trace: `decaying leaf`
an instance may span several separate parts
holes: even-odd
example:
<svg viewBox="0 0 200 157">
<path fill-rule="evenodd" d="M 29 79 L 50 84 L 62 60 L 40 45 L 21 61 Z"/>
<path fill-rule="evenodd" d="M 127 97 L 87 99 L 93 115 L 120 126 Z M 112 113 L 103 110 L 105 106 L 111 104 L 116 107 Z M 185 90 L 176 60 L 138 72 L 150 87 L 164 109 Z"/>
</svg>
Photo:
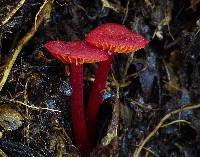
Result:
<svg viewBox="0 0 200 157">
<path fill-rule="evenodd" d="M 128 106 L 121 104 L 120 107 L 120 118 L 122 119 L 123 123 L 123 127 L 127 128 L 131 127 L 131 126 L 133 122 L 133 112 Z"/>
<path fill-rule="evenodd" d="M 173 64 L 167 63 L 164 61 L 164 65 L 166 70 L 168 82 L 164 81 L 165 83 L 165 88 L 170 92 L 180 91 L 181 90 L 180 87 L 178 80 L 178 77 L 175 72 L 172 65 Z"/>
<path fill-rule="evenodd" d="M 23 116 L 22 118 L 21 114 L 12 108 L 7 104 L 4 104 L 0 106 L 0 126 L 3 127 L 4 130 L 15 130 L 22 126 Z"/>
<path fill-rule="evenodd" d="M 112 119 L 109 126 L 106 136 L 102 139 L 101 143 L 103 143 L 101 144 L 105 146 L 108 145 L 114 138 L 118 137 L 117 132 L 118 132 L 119 120 L 119 105 L 117 102 L 114 106 L 114 107 L 112 115 Z"/>
<path fill-rule="evenodd" d="M 190 8 L 194 11 L 196 11 L 197 7 L 197 6 L 200 2 L 200 0 L 189 0 L 190 2 L 190 7 L 188 8 Z"/>
<path fill-rule="evenodd" d="M 123 8 L 119 2 L 119 4 L 115 3 L 117 4 L 108 1 L 106 0 L 101 0 L 102 4 L 102 8 L 108 8 L 115 11 L 116 12 L 125 12 L 125 8 Z"/>
</svg>

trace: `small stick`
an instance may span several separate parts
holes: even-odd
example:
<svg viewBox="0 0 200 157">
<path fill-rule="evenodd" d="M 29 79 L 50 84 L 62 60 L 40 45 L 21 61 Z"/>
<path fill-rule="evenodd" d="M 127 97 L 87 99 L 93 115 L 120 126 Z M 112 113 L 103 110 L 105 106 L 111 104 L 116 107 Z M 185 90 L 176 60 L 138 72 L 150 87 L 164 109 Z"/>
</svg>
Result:
<svg viewBox="0 0 200 157">
<path fill-rule="evenodd" d="M 12 68 L 18 56 L 22 49 L 34 35 L 36 32 L 38 28 L 43 21 L 44 20 L 48 18 L 46 17 L 50 17 L 51 7 L 53 3 L 54 0 L 49 0 L 49 3 L 46 3 L 45 7 L 43 7 L 43 11 L 39 10 L 41 14 L 40 17 L 38 14 L 37 17 L 37 24 L 32 26 L 31 30 L 20 40 L 18 46 L 14 49 L 12 50 L 13 52 L 10 58 L 6 64 L 3 72 L 2 77 L 0 81 L 0 91 L 1 91 L 5 83 L 6 82 Z"/>
<path fill-rule="evenodd" d="M 11 99 L 8 101 L 15 103 L 17 103 L 24 106 L 34 110 L 45 110 L 55 112 L 62 112 L 59 110 L 48 108 L 44 108 L 38 107 L 34 105 L 28 105 L 28 104 L 21 101 Z"/>
<path fill-rule="evenodd" d="M 13 16 L 23 5 L 25 2 L 25 0 L 20 0 L 13 10 L 6 15 L 5 18 L 2 19 L 2 21 L 0 21 L 0 27 L 6 24 Z"/>
<path fill-rule="evenodd" d="M 135 153 L 134 151 L 133 157 L 139 157 L 141 151 L 144 147 L 145 145 L 150 139 L 151 138 L 155 135 L 158 130 L 163 126 L 164 122 L 168 119 L 173 115 L 184 111 L 193 109 L 200 108 L 200 104 L 195 104 L 197 105 L 193 105 L 187 106 L 187 105 L 184 107 L 173 111 L 168 113 L 168 114 L 165 115 L 154 129 L 148 136 L 140 141 L 139 146 L 140 147 L 136 148 Z"/>
</svg>

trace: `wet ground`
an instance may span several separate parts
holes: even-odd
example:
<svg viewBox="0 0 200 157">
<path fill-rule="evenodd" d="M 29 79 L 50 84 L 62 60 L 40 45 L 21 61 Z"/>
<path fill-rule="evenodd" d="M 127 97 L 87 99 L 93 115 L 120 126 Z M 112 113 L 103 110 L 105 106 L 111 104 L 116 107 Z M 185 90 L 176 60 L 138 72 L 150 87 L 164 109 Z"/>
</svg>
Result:
<svg viewBox="0 0 200 157">
<path fill-rule="evenodd" d="M 200 99 L 200 0 L 142 0 L 138 1 L 128 0 L 98 0 L 94 1 L 86 0 L 58 0 L 54 1 L 28 0 L 24 1 L 2 0 L 0 4 L 0 60 L 1 80 L 0 85 L 1 89 L 0 96 L 0 156 L 16 157 L 20 156 L 29 157 L 44 157 L 79 156 L 79 152 L 74 143 L 72 132 L 70 106 L 70 98 L 72 91 L 69 81 L 69 67 L 51 56 L 43 46 L 48 40 L 65 40 L 84 39 L 85 34 L 98 25 L 108 22 L 123 24 L 128 28 L 146 37 L 149 41 L 148 46 L 134 54 L 115 56 L 104 95 L 104 100 L 98 118 L 98 130 L 92 156 L 103 156 L 136 157 L 141 144 L 162 121 L 162 124 L 144 144 L 139 153 L 140 157 L 200 157 L 200 111 L 198 107 Z M 87 63 L 84 67 L 84 100 L 87 107 L 90 88 L 98 65 Z M 17 59 L 13 59 L 13 53 L 15 55 L 18 47 L 20 50 Z M 10 71 L 5 71 L 10 63 L 12 67 Z M 161 119 L 168 114 L 168 119 Z M 177 110 L 179 111 L 169 115 L 169 113 Z M 188 105 L 195 109 L 187 109 Z M 6 72 L 10 75 L 6 78 Z M 4 84 L 2 78 L 6 79 Z M 117 130 L 117 135 L 113 134 Z M 14 14 L 10 13 L 15 10 Z M 26 40 L 31 33 L 31 36 Z"/>
</svg>

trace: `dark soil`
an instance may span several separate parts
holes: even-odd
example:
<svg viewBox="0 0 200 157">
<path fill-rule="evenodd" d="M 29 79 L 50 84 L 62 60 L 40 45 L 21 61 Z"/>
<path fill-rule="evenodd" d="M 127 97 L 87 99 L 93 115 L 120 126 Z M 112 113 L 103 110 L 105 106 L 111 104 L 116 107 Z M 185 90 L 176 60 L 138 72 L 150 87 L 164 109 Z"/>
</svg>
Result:
<svg viewBox="0 0 200 157">
<path fill-rule="evenodd" d="M 55 0 L 52 6 L 50 18 L 44 20 L 37 30 L 35 34 L 23 48 L 14 63 L 7 80 L 0 93 L 0 128 L 1 132 L 0 143 L 0 150 L 10 157 L 46 157 L 79 156 L 79 152 L 74 143 L 74 138 L 72 132 L 70 106 L 70 97 L 72 90 L 69 81 L 69 67 L 51 56 L 43 46 L 49 40 L 69 40 L 82 39 L 92 29 L 101 24 L 111 22 L 123 24 L 128 28 L 146 37 L 149 41 L 148 47 L 140 50 L 134 55 L 116 55 L 112 67 L 105 92 L 104 99 L 98 119 L 98 130 L 92 156 L 105 157 L 109 156 L 132 157 L 141 140 L 147 136 L 167 113 L 182 108 L 186 105 L 194 105 L 200 103 L 200 0 L 88 0 Z M 171 116 L 164 124 L 169 124 L 162 127 L 145 145 L 140 154 L 141 157 L 200 157 L 200 109 L 187 110 Z M 6 24 L 0 26 L 0 68 L 2 76 L 6 65 L 15 48 L 20 44 L 19 42 L 33 26 L 37 14 L 44 2 L 40 0 L 26 0 L 23 5 Z M 118 130 L 118 137 L 114 137 L 108 145 L 104 146 L 101 140 L 106 134 L 108 126 L 111 119 L 114 103 L 116 99 L 116 88 L 113 76 L 119 84 L 120 119 Z M 85 108 L 87 105 L 90 88 L 92 84 L 91 79 L 95 77 L 95 72 L 98 64 L 86 64 L 84 68 L 85 82 L 84 80 Z M 0 0 L 0 19 L 4 19 L 9 12 L 17 5 L 18 1 L 12 0 Z"/>
</svg>

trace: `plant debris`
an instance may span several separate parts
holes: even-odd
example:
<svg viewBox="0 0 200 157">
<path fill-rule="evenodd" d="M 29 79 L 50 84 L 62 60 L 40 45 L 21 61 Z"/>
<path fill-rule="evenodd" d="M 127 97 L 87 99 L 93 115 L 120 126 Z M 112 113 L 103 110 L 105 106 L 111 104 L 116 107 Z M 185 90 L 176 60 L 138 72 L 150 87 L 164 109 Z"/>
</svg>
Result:
<svg viewBox="0 0 200 157">
<path fill-rule="evenodd" d="M 141 1 L 127 0 L 98 0 L 94 1 L 80 0 L 2 0 L 0 4 L 0 156 L 11 156 L 16 157 L 20 156 L 55 157 L 69 156 L 78 157 L 80 153 L 74 141 L 71 119 L 70 100 L 73 91 L 69 80 L 70 74 L 69 65 L 64 65 L 50 55 L 44 47 L 45 42 L 56 40 L 69 41 L 78 39 L 83 40 L 86 34 L 96 27 L 104 23 L 114 23 L 123 24 L 128 28 L 148 39 L 149 43 L 144 49 L 139 50 L 136 54 L 114 56 L 112 67 L 104 90 L 103 99 L 98 117 L 97 124 L 98 129 L 91 154 L 96 157 L 108 156 L 131 157 L 199 157 L 200 147 L 200 115 L 200 41 L 200 0 L 145 0 Z M 91 87 L 99 64 L 85 64 L 84 69 L 84 107 L 87 107 Z"/>
<path fill-rule="evenodd" d="M 1 105 L 0 112 L 0 125 L 3 129 L 8 131 L 9 130 L 16 130 L 20 127 L 22 126 L 23 117 L 22 117 L 20 113 L 13 109 L 8 105 L 4 104 L 5 105 Z"/>
</svg>

